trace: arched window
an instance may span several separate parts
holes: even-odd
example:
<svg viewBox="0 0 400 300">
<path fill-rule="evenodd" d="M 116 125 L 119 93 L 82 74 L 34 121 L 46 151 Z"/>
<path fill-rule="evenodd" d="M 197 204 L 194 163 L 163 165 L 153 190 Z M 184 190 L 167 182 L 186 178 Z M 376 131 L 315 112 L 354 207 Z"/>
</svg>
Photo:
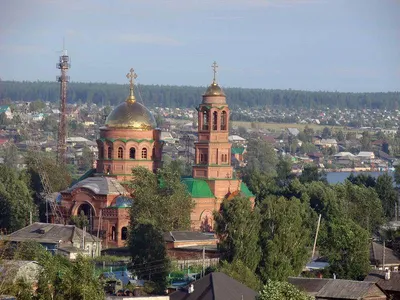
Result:
<svg viewBox="0 0 400 300">
<path fill-rule="evenodd" d="M 141 155 L 142 159 L 147 159 L 147 148 L 142 148 Z"/>
<path fill-rule="evenodd" d="M 111 231 L 111 236 L 110 236 L 112 241 L 115 241 L 116 239 L 116 227 L 114 226 L 112 226 Z"/>
<path fill-rule="evenodd" d="M 123 158 L 123 149 L 124 148 L 120 147 L 118 149 L 118 158 L 121 159 Z"/>
<path fill-rule="evenodd" d="M 218 114 L 215 110 L 215 112 L 213 112 L 213 124 L 212 128 L 213 130 L 217 130 L 217 124 Z"/>
<path fill-rule="evenodd" d="M 202 112 L 203 116 L 203 126 L 202 130 L 208 130 L 209 128 L 209 112 L 206 110 L 205 110 Z"/>
<path fill-rule="evenodd" d="M 130 154 L 129 155 L 130 159 L 136 159 L 136 150 L 133 146 L 131 149 L 130 147 Z"/>
<path fill-rule="evenodd" d="M 127 238 L 128 232 L 127 227 L 122 227 L 121 232 L 121 240 L 127 240 Z"/>
<path fill-rule="evenodd" d="M 221 160 L 224 164 L 225 163 L 228 161 L 228 157 L 227 154 L 222 154 L 221 157 L 222 155 Z"/>
<path fill-rule="evenodd" d="M 221 130 L 227 130 L 227 115 L 226 111 L 223 111 L 221 114 Z"/>
<path fill-rule="evenodd" d="M 112 159 L 112 147 L 108 147 L 108 159 Z"/>
</svg>

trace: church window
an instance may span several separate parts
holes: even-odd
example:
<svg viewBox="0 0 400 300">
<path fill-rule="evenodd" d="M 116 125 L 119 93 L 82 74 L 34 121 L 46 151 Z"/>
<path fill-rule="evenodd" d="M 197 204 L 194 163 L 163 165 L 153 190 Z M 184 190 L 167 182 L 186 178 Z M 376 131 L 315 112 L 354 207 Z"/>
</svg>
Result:
<svg viewBox="0 0 400 300">
<path fill-rule="evenodd" d="M 215 110 L 215 112 L 213 112 L 213 130 L 217 130 L 217 124 L 218 114 Z"/>
<path fill-rule="evenodd" d="M 203 123 L 202 130 L 208 130 L 209 128 L 209 112 L 206 110 L 205 110 L 202 112 L 203 116 Z"/>
<path fill-rule="evenodd" d="M 226 111 L 223 111 L 221 114 L 221 130 L 227 130 L 227 115 Z"/>
<path fill-rule="evenodd" d="M 136 150 L 133 146 L 131 149 L 130 147 L 130 153 L 129 151 L 130 155 L 130 159 L 135 159 L 136 157 Z"/>
<path fill-rule="evenodd" d="M 118 149 L 118 158 L 121 159 L 123 158 L 123 149 L 124 148 L 120 147 Z"/>
<path fill-rule="evenodd" d="M 208 162 L 208 157 L 207 153 L 201 153 L 200 156 L 200 163 L 203 164 L 207 164 Z"/>
<path fill-rule="evenodd" d="M 227 154 L 222 154 L 221 159 L 222 162 L 224 163 L 228 162 L 228 158 Z"/>
<path fill-rule="evenodd" d="M 112 147 L 108 147 L 108 159 L 112 159 Z"/>
<path fill-rule="evenodd" d="M 147 159 L 147 148 L 142 148 L 142 150 L 141 155 L 142 159 Z"/>
<path fill-rule="evenodd" d="M 121 240 L 127 240 L 127 238 L 128 232 L 127 227 L 122 227 L 121 232 Z"/>
<path fill-rule="evenodd" d="M 114 241 L 116 240 L 116 227 L 114 226 L 112 226 L 111 231 L 111 240 Z"/>
</svg>

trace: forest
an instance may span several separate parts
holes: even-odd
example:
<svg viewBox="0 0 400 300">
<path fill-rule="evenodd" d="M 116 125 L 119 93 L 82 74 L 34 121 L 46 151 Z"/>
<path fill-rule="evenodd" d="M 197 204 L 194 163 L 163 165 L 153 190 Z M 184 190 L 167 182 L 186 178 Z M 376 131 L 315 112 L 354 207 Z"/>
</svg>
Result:
<svg viewBox="0 0 400 300">
<path fill-rule="evenodd" d="M 400 92 L 354 93 L 315 91 L 264 89 L 224 88 L 232 109 L 241 108 L 280 107 L 294 107 L 306 109 L 326 108 L 371 109 L 384 109 L 391 110 L 399 108 L 400 100 Z M 200 96 L 205 92 L 205 87 L 157 85 L 137 85 L 136 90 L 136 97 L 148 107 L 194 108 L 198 105 Z M 68 88 L 68 103 L 93 103 L 101 105 L 115 105 L 127 96 L 128 90 L 128 85 L 101 83 L 90 83 L 70 82 Z M 40 99 L 44 101 L 55 102 L 59 101 L 59 86 L 58 82 L 0 81 L 0 100 L 19 101 L 32 101 Z"/>
</svg>

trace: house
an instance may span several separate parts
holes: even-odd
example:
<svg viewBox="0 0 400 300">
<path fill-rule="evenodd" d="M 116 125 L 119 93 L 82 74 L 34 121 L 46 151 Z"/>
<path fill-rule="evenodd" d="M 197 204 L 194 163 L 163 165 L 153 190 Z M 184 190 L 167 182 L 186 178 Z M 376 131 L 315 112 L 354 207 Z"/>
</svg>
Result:
<svg viewBox="0 0 400 300">
<path fill-rule="evenodd" d="M 375 159 L 375 156 L 373 152 L 365 151 L 360 151 L 357 155 L 358 158 L 366 160 Z"/>
<path fill-rule="evenodd" d="M 307 155 L 312 161 L 316 163 L 320 163 L 322 162 L 324 157 L 322 153 L 320 152 L 310 152 L 312 153 L 308 153 Z"/>
<path fill-rule="evenodd" d="M 243 138 L 237 135 L 232 135 L 228 137 L 228 141 L 232 143 L 240 144 L 242 145 L 246 143 L 246 139 Z"/>
<path fill-rule="evenodd" d="M 349 152 L 340 152 L 336 154 L 335 153 L 334 158 L 337 160 L 347 157 L 354 157 L 355 155 Z"/>
<path fill-rule="evenodd" d="M 290 135 L 297 137 L 300 132 L 299 131 L 297 128 L 287 128 L 288 131 Z"/>
<path fill-rule="evenodd" d="M 314 145 L 321 148 L 333 148 L 337 149 L 338 145 L 336 139 L 322 139 L 318 140 L 319 139 L 315 140 Z"/>
<path fill-rule="evenodd" d="M 95 124 L 94 120 L 92 119 L 94 118 L 88 117 L 82 117 L 82 121 L 84 126 L 88 127 L 90 126 L 94 126 Z"/>
<path fill-rule="evenodd" d="M 32 121 L 37 122 L 43 121 L 44 117 L 44 114 L 42 113 L 36 113 L 38 114 L 33 114 L 32 117 Z"/>
<path fill-rule="evenodd" d="M 219 252 L 217 247 L 218 239 L 213 234 L 200 232 L 186 231 L 172 231 L 164 233 L 164 239 L 168 255 L 171 258 L 179 265 L 184 264 L 199 265 L 204 263 L 206 267 L 216 265 L 219 263 Z"/>
<path fill-rule="evenodd" d="M 390 297 L 393 297 L 388 299 L 400 299 L 400 273 L 387 271 L 373 270 L 368 274 L 364 280 L 365 281 L 370 282 L 374 282 L 379 287 Z"/>
<path fill-rule="evenodd" d="M 385 247 L 382 245 L 376 242 L 372 241 L 370 245 L 370 262 L 372 267 L 381 270 L 388 268 L 393 271 L 398 271 L 400 266 L 400 259 L 399 257 L 395 255 L 395 253 L 392 249 Z M 383 259 L 385 260 L 384 265 L 383 264 Z M 385 255 L 383 254 L 385 249 Z"/>
<path fill-rule="evenodd" d="M 13 114 L 11 110 L 10 106 L 6 105 L 2 105 L 1 107 L 0 105 L 0 115 L 4 113 L 7 119 L 11 119 L 13 118 Z"/>
<path fill-rule="evenodd" d="M 194 282 L 185 287 L 178 290 L 170 294 L 170 300 L 230 300 L 234 299 L 245 300 L 255 300 L 258 293 L 225 274 L 220 272 L 213 272 Z"/>
<path fill-rule="evenodd" d="M 340 300 L 348 299 L 349 300 L 365 300 L 369 299 L 380 300 L 386 300 L 387 297 L 383 290 L 373 282 L 359 281 L 336 279 L 312 278 L 293 277 L 289 277 L 288 281 L 302 291 L 313 297 L 317 300 L 335 299 Z"/>
<path fill-rule="evenodd" d="M 46 248 L 46 250 L 63 255 L 73 260 L 79 254 L 94 257 L 100 255 L 101 247 L 101 240 L 77 227 L 73 225 L 56 224 L 36 222 L 32 224 L 14 232 L 6 236 L 6 240 L 16 243 L 27 241 L 36 241 Z"/>
</svg>

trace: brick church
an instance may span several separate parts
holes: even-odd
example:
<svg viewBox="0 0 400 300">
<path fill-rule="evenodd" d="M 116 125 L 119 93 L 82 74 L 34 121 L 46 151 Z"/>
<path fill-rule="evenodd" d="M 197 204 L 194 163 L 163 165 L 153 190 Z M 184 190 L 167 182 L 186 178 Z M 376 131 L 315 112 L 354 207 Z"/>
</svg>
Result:
<svg viewBox="0 0 400 300">
<path fill-rule="evenodd" d="M 134 90 L 134 80 L 137 76 L 132 68 L 126 77 L 130 80 L 130 93 L 126 100 L 117 106 L 107 118 L 104 126 L 100 128 L 100 137 L 97 141 L 99 155 L 95 169 L 88 171 L 76 184 L 59 193 L 57 200 L 66 219 L 74 215 L 85 214 L 89 221 L 89 232 L 102 236 L 104 248 L 124 246 L 128 235 L 129 217 L 129 209 L 134 199 L 130 199 L 130 193 L 123 184 L 132 178 L 131 171 L 133 167 L 142 166 L 154 172 L 162 165 L 162 149 L 161 130 L 157 128 L 156 122 L 150 111 L 144 106 L 136 101 Z M 231 163 L 231 145 L 228 140 L 230 111 L 223 91 L 216 81 L 215 76 L 217 67 L 214 62 L 214 79 L 202 97 L 202 101 L 197 108 L 198 114 L 198 140 L 195 144 L 195 161 L 192 171 L 192 177 L 182 179 L 195 203 L 195 207 L 191 215 L 192 225 L 192 230 L 213 231 L 213 211 L 219 209 L 220 205 L 225 198 L 231 198 L 240 193 L 254 200 L 254 196 L 240 179 L 236 178 Z"/>
</svg>

